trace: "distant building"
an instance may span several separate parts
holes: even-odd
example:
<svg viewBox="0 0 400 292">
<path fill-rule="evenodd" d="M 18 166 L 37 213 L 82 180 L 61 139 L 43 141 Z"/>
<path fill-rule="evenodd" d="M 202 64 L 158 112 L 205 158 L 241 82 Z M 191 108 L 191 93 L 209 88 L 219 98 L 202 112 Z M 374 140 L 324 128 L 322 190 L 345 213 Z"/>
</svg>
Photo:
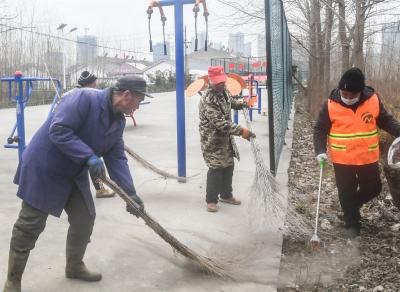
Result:
<svg viewBox="0 0 400 292">
<path fill-rule="evenodd" d="M 228 47 L 230 51 L 231 52 L 238 55 L 242 55 L 245 53 L 245 49 L 244 34 L 241 32 L 236 32 L 238 33 L 233 33 L 229 34 L 228 43 Z"/>
<path fill-rule="evenodd" d="M 217 50 L 209 47 L 207 51 L 201 50 L 188 55 L 188 61 L 189 73 L 192 75 L 203 75 L 207 74 L 208 68 L 211 64 L 211 59 L 217 58 L 222 59 L 227 58 L 226 66 L 228 65 L 229 59 L 233 57 L 231 54 L 225 51 L 221 50 Z M 224 64 L 220 63 L 222 64 L 217 64 L 223 66 Z"/>
<path fill-rule="evenodd" d="M 251 57 L 252 55 L 252 43 L 250 42 L 246 42 L 248 43 L 245 43 L 244 47 L 243 56 L 247 57 Z"/>
<path fill-rule="evenodd" d="M 205 32 L 201 32 L 197 34 L 198 44 L 197 49 L 199 50 L 203 50 L 205 47 L 206 34 Z M 190 47 L 189 45 L 190 49 L 189 53 L 190 53 L 195 51 L 195 37 L 192 37 L 191 40 Z"/>
<path fill-rule="evenodd" d="M 265 57 L 266 55 L 266 42 L 265 35 L 263 34 L 258 34 L 257 39 L 257 57 Z"/>
<path fill-rule="evenodd" d="M 143 70 L 142 71 L 142 76 L 147 82 L 151 82 L 152 78 L 153 78 L 159 73 L 160 73 L 165 76 L 166 74 L 170 74 L 174 75 L 176 71 L 175 62 L 170 60 L 162 60 L 152 64 Z"/>
<path fill-rule="evenodd" d="M 89 61 L 87 64 L 79 64 L 72 66 L 67 69 L 67 74 L 66 78 L 68 88 L 74 87 L 77 83 L 77 81 L 82 71 L 87 70 L 90 72 L 95 74 L 98 78 L 98 84 L 105 83 L 109 85 L 113 83 L 120 78 L 124 76 L 142 76 L 142 70 L 137 68 L 135 65 L 140 63 L 125 59 L 119 58 L 103 57 L 99 56 Z"/>
<path fill-rule="evenodd" d="M 97 41 L 97 37 L 92 35 L 87 35 L 83 36 L 78 36 L 77 39 L 77 64 L 88 64 L 94 59 L 98 56 Z"/>
<path fill-rule="evenodd" d="M 170 43 L 168 42 L 166 42 L 167 51 L 167 55 L 164 54 L 164 44 L 162 43 L 157 43 L 153 45 L 153 62 L 158 62 L 162 60 L 170 60 L 172 51 L 171 53 Z"/>
</svg>

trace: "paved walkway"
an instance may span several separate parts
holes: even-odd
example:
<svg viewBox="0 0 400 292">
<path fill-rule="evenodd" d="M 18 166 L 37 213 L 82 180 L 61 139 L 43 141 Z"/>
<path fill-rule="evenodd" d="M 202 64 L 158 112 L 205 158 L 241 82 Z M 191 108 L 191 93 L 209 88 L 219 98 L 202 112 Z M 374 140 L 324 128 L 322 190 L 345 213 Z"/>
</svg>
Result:
<svg viewBox="0 0 400 292">
<path fill-rule="evenodd" d="M 197 272 L 193 266 L 180 256 L 176 255 L 170 247 L 140 220 L 125 212 L 124 204 L 118 196 L 110 199 L 95 199 L 97 215 L 93 236 L 86 255 L 86 262 L 89 267 L 97 269 L 103 273 L 103 280 L 97 283 L 84 283 L 64 278 L 65 252 L 65 241 L 68 224 L 64 213 L 60 218 L 49 217 L 47 226 L 31 255 L 23 279 L 23 292 L 110 291 L 152 291 L 233 291 L 275 291 L 279 267 L 282 237 L 276 232 L 257 234 L 249 229 L 248 195 L 255 168 L 249 143 L 241 138 L 236 138 L 242 159 L 235 165 L 234 182 L 234 194 L 242 199 L 243 206 L 221 205 L 220 212 L 213 214 L 205 212 L 205 199 L 206 167 L 201 156 L 197 126 L 198 122 L 197 105 L 200 97 L 186 98 L 187 175 L 191 178 L 184 184 L 171 180 L 166 180 L 149 171 L 130 158 L 129 162 L 138 194 L 143 198 L 147 211 L 177 238 L 200 254 L 212 257 L 224 263 L 227 258 L 237 263 L 229 269 L 239 280 L 235 282 L 226 282 Z M 176 142 L 175 93 L 162 93 L 135 114 L 138 126 L 134 128 L 128 119 L 124 142 L 138 153 L 162 169 L 177 173 Z M 0 147 L 0 286 L 5 279 L 10 235 L 20 207 L 20 200 L 15 196 L 16 188 L 12 181 L 17 165 L 17 151 Z M 47 116 L 48 106 L 27 107 L 26 114 L 27 142 Z M 253 125 L 268 162 L 268 117 L 255 114 Z M 15 109 L 0 110 L 0 143 L 4 144 L 15 120 Z M 286 192 L 288 160 L 290 152 L 285 148 L 280 165 L 278 179 Z M 287 138 L 288 147 L 292 141 Z M 243 117 L 238 122 L 244 124 Z"/>
</svg>

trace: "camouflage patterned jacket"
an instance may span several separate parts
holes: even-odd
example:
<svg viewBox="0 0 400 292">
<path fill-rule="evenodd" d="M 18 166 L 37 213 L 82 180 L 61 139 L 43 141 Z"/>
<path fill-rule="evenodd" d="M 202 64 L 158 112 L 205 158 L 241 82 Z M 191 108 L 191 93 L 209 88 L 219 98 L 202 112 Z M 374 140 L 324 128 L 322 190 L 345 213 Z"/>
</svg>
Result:
<svg viewBox="0 0 400 292">
<path fill-rule="evenodd" d="M 199 106 L 199 112 L 200 122 L 199 127 L 201 142 L 201 147 L 204 159 L 209 168 L 223 168 L 231 166 L 234 164 L 234 157 L 240 159 L 233 135 L 240 136 L 242 132 L 242 127 L 233 123 L 231 120 L 231 109 L 239 110 L 243 108 L 242 102 L 234 100 L 226 91 L 223 93 L 218 94 L 210 87 L 201 98 Z"/>
</svg>

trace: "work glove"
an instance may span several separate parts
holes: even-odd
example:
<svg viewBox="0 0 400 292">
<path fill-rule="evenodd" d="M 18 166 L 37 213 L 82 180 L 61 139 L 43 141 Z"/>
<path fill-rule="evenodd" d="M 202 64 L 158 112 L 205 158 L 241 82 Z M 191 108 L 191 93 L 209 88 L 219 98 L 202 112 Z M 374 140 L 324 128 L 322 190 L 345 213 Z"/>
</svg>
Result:
<svg viewBox="0 0 400 292">
<path fill-rule="evenodd" d="M 106 175 L 104 164 L 102 160 L 97 156 L 93 154 L 89 159 L 88 158 L 87 165 L 88 165 L 90 174 L 95 181 L 98 178 L 104 178 Z"/>
<path fill-rule="evenodd" d="M 242 109 L 249 109 L 249 105 L 244 99 L 241 103 Z"/>
<path fill-rule="evenodd" d="M 144 204 L 140 197 L 135 194 L 131 193 L 130 192 L 129 196 L 132 200 L 136 202 L 139 206 L 140 211 L 143 211 L 144 209 Z M 136 210 L 135 208 L 128 204 L 127 203 L 126 210 L 126 211 L 133 215 L 134 215 L 138 218 L 139 218 L 139 214 Z"/>
<path fill-rule="evenodd" d="M 325 164 L 328 159 L 328 157 L 326 153 L 320 153 L 322 154 L 318 154 L 316 157 L 316 158 L 320 165 L 323 165 L 321 166 L 325 165 Z"/>
<path fill-rule="evenodd" d="M 248 129 L 247 128 L 243 128 L 242 131 L 241 135 L 242 137 L 243 138 L 249 141 L 250 141 L 250 138 L 256 138 L 256 135 Z"/>
</svg>

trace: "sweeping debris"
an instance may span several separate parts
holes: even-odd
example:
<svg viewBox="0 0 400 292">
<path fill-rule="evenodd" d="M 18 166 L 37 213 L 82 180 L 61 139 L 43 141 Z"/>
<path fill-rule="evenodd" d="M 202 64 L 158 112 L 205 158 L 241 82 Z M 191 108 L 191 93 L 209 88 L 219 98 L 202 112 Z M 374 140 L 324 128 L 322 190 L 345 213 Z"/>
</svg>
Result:
<svg viewBox="0 0 400 292">
<path fill-rule="evenodd" d="M 173 236 L 154 219 L 144 210 L 141 210 L 138 204 L 129 197 L 122 188 L 119 187 L 115 182 L 108 178 L 104 178 L 100 180 L 117 194 L 128 204 L 135 209 L 140 218 L 142 218 L 148 226 L 170 245 L 179 253 L 192 261 L 205 271 L 213 275 L 221 278 L 227 280 L 232 278 L 221 266 L 211 259 L 197 254 L 191 249 L 185 245 L 180 242 Z"/>
<path fill-rule="evenodd" d="M 312 230 L 310 223 L 305 221 L 305 219 L 291 206 L 287 204 L 287 198 L 279 191 L 278 184 L 273 176 L 267 168 L 266 164 L 265 164 L 262 151 L 255 138 L 251 138 L 251 147 L 256 167 L 255 177 L 250 192 L 250 205 L 252 210 L 252 222 L 254 222 L 256 227 L 260 229 L 271 228 L 284 228 L 285 234 L 289 234 L 293 237 L 302 238 Z M 243 110 L 247 128 L 252 132 L 251 124 L 249 118 L 248 110 Z M 285 226 L 281 225 L 285 222 Z"/>
</svg>

